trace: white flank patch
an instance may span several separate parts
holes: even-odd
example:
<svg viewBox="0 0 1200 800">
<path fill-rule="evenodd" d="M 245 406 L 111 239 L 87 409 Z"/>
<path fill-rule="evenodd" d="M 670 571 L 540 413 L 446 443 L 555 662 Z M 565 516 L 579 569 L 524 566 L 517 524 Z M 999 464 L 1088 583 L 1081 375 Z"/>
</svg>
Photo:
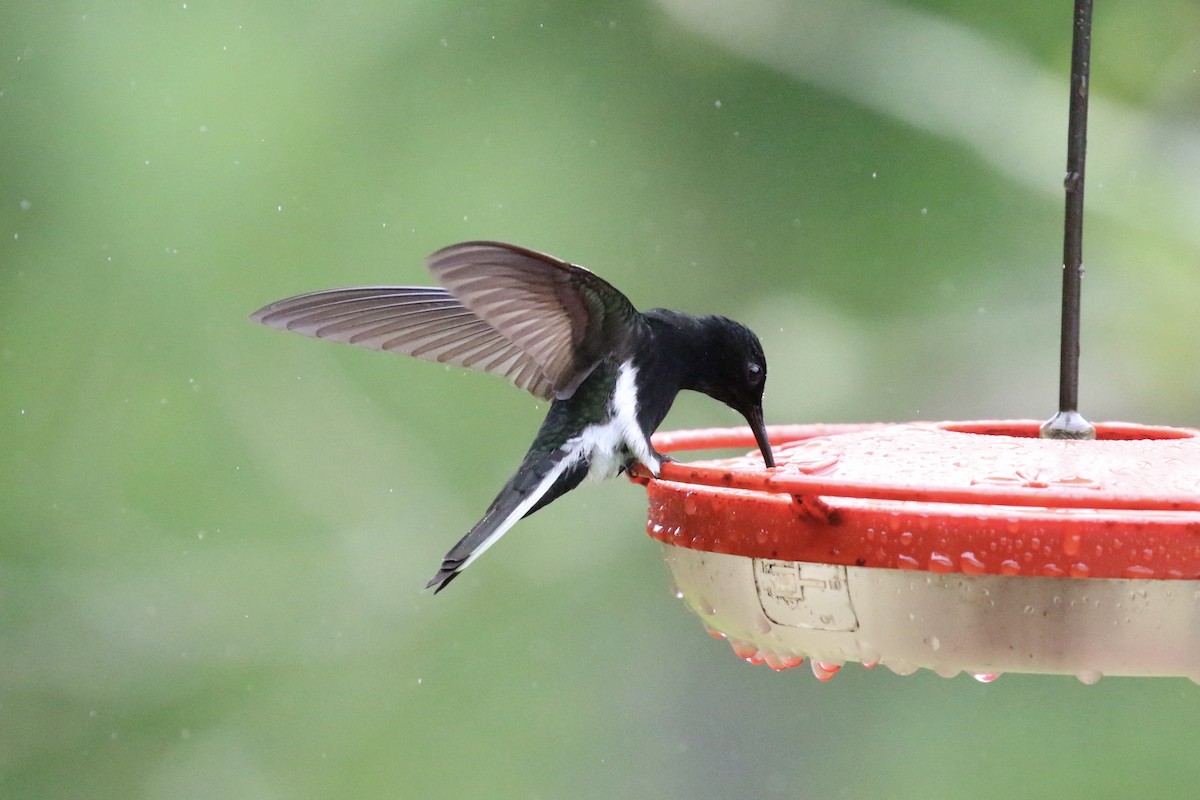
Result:
<svg viewBox="0 0 1200 800">
<path fill-rule="evenodd" d="M 657 476 L 661 467 L 659 460 L 652 452 L 647 439 L 643 434 L 637 420 L 636 374 L 637 370 L 629 360 L 620 366 L 609 410 L 611 415 L 607 422 L 590 426 L 584 429 L 578 438 L 584 452 L 589 453 L 590 463 L 588 478 L 592 480 L 606 479 L 615 476 L 623 465 L 624 459 L 623 450 L 627 450 Z"/>
</svg>

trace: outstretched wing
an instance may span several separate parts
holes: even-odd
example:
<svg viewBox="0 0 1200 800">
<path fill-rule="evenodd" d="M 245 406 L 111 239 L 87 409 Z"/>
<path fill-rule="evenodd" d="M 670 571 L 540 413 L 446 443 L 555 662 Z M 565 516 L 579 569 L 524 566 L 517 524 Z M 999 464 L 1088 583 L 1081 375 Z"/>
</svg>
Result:
<svg viewBox="0 0 1200 800">
<path fill-rule="evenodd" d="M 461 303 L 536 361 L 558 398 L 569 397 L 605 355 L 624 356 L 641 322 L 641 316 L 622 293 L 588 270 L 549 255 L 510 244 L 483 241 L 458 243 L 434 253 L 426 263 L 432 273 Z"/>
<path fill-rule="evenodd" d="M 636 312 L 622 294 L 586 270 L 522 248 L 498 243 L 466 243 L 445 248 L 429 258 L 429 268 L 447 288 L 411 287 L 366 287 L 326 290 L 301 295 L 270 304 L 251 315 L 252 320 L 273 327 L 323 339 L 409 355 L 429 361 L 456 365 L 497 375 L 543 399 L 570 396 L 605 353 L 621 343 L 611 330 L 622 319 L 638 319 Z"/>
<path fill-rule="evenodd" d="M 360 287 L 320 291 L 301 295 L 270 304 L 251 315 L 252 320 L 277 329 L 287 330 L 322 339 L 408 355 L 428 361 L 450 364 L 498 375 L 542 399 L 551 399 L 554 392 L 539 365 L 516 345 L 466 308 L 445 289 L 425 287 Z"/>
</svg>

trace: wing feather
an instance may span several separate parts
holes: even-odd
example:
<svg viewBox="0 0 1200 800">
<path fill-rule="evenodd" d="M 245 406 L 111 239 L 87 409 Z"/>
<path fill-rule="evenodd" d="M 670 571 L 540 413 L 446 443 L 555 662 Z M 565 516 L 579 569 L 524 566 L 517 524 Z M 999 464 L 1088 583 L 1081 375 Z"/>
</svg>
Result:
<svg viewBox="0 0 1200 800">
<path fill-rule="evenodd" d="M 554 391 L 536 361 L 492 326 L 465 307 L 445 289 L 426 287 L 357 287 L 313 292 L 272 303 L 251 315 L 251 319 L 273 328 L 292 331 L 316 338 L 409 355 L 423 360 L 454 365 L 499 375 L 539 398 L 551 400 Z"/>
</svg>

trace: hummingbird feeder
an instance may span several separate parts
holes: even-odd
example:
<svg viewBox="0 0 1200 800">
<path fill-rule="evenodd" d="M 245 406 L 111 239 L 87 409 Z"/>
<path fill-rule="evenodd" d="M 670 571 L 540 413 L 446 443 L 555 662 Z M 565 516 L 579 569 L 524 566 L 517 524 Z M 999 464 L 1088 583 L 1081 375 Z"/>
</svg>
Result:
<svg viewBox="0 0 1200 800">
<path fill-rule="evenodd" d="M 768 431 L 778 467 L 767 470 L 759 453 L 728 459 L 664 464 L 658 479 L 640 471 L 632 477 L 646 484 L 649 500 L 648 534 L 662 543 L 677 592 L 716 637 L 728 639 L 738 657 L 780 670 L 809 661 L 815 676 L 828 680 L 846 661 L 884 665 L 903 675 L 924 667 L 948 677 L 965 671 L 986 682 L 1005 672 L 1073 674 L 1086 684 L 1108 675 L 1200 677 L 1200 430 L 1119 423 L 1089 424 L 1077 411 L 1080 292 L 1091 0 L 1075 0 L 1068 132 L 1059 411 L 1047 422 L 1015 421 L 773 426 Z M 660 453 L 755 446 L 748 428 L 659 433 L 653 441 Z"/>
</svg>

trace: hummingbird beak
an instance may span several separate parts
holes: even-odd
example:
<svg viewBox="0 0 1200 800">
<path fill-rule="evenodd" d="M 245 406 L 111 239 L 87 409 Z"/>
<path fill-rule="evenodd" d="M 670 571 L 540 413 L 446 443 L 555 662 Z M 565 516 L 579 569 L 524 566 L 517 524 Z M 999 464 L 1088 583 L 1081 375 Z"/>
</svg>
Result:
<svg viewBox="0 0 1200 800">
<path fill-rule="evenodd" d="M 763 456 L 766 467 L 773 468 L 775 463 L 765 428 L 761 406 L 757 406 L 744 414 Z"/>
</svg>

